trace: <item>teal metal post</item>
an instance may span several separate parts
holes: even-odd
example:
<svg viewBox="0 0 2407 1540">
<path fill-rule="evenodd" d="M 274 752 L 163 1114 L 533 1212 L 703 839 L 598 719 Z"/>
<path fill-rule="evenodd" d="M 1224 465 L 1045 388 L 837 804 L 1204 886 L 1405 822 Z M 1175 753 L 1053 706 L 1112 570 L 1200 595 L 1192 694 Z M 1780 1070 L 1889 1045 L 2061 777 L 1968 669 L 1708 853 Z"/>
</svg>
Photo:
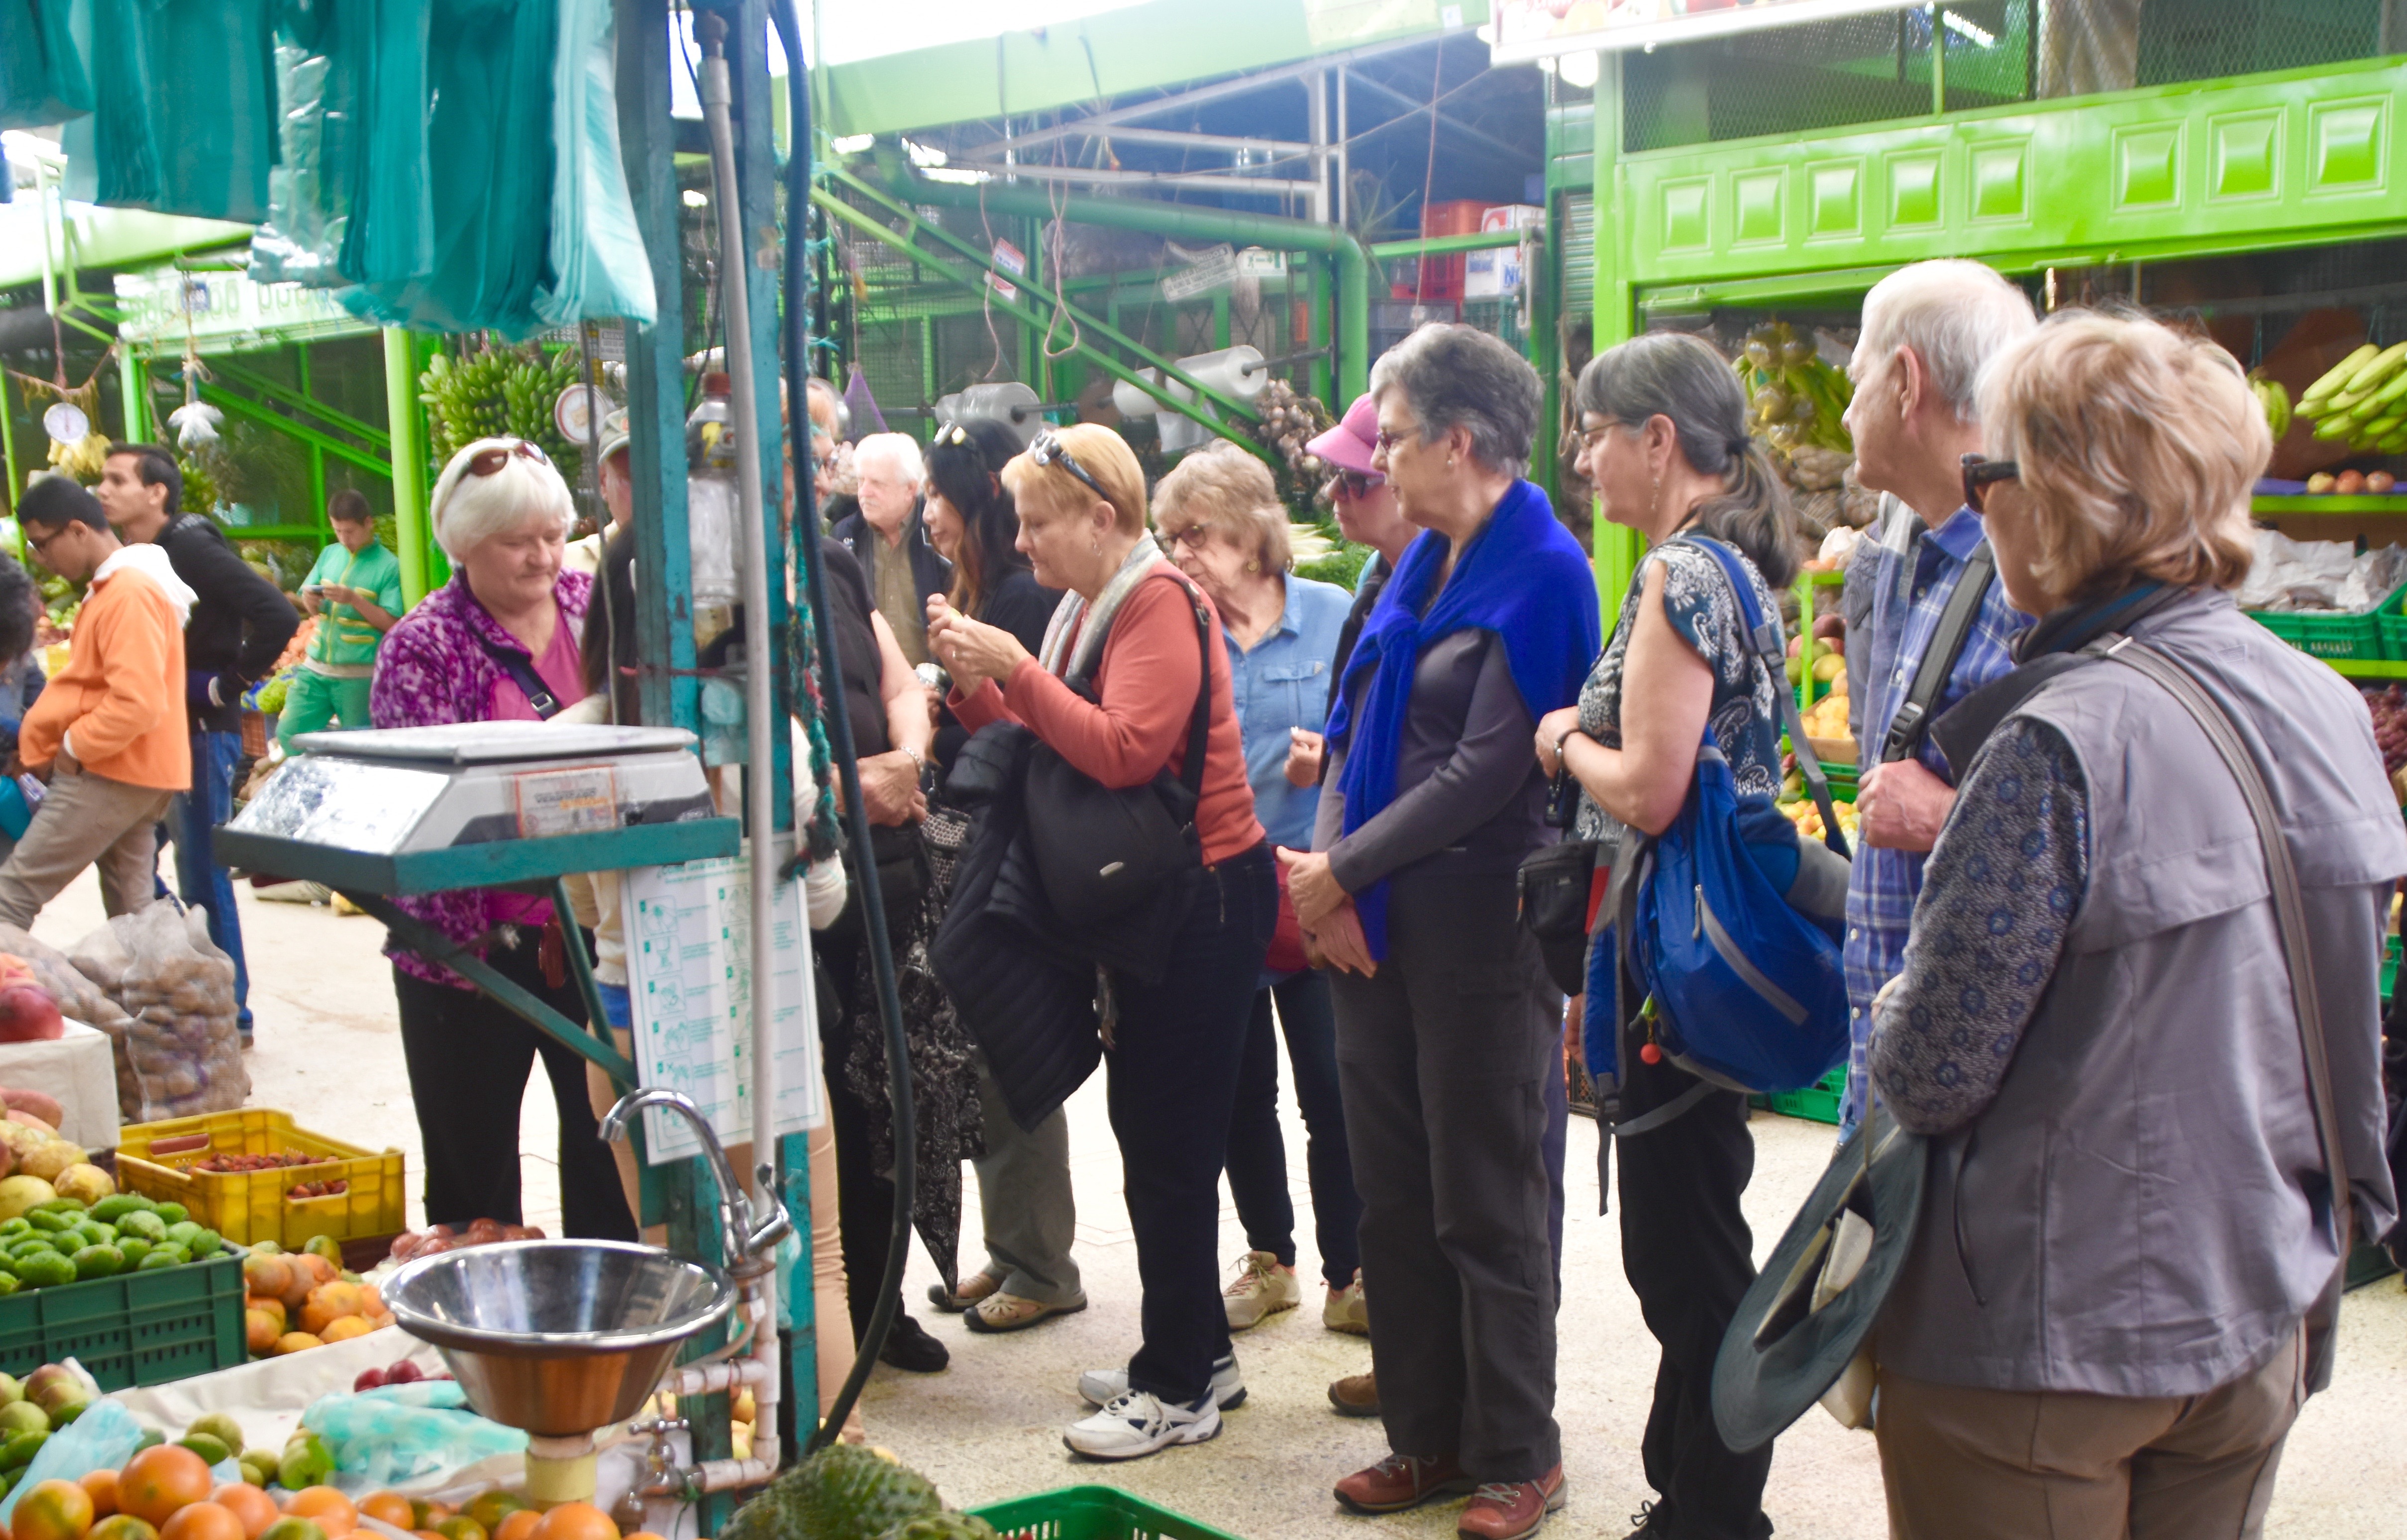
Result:
<svg viewBox="0 0 2407 1540">
<path fill-rule="evenodd" d="M 415 346 L 410 334 L 404 328 L 386 327 L 382 332 L 397 555 L 400 563 L 405 606 L 414 606 L 430 590 L 428 550 L 431 544 L 427 512 L 426 446 L 420 433 Z"/>
</svg>

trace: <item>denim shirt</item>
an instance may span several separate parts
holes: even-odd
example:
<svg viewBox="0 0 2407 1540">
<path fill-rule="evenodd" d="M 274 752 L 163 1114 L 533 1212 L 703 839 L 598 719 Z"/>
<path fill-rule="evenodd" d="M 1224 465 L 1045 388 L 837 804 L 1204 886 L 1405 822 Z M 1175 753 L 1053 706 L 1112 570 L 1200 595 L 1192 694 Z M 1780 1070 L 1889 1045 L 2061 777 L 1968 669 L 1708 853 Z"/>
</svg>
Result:
<svg viewBox="0 0 2407 1540">
<path fill-rule="evenodd" d="M 1274 845 L 1310 849 L 1319 788 L 1294 787 L 1284 775 L 1292 727 L 1319 731 L 1326 720 L 1331 671 L 1352 596 L 1339 585 L 1285 576 L 1286 603 L 1278 622 L 1246 651 L 1227 634 L 1234 707 L 1242 734 L 1246 768 L 1260 820 Z"/>
</svg>

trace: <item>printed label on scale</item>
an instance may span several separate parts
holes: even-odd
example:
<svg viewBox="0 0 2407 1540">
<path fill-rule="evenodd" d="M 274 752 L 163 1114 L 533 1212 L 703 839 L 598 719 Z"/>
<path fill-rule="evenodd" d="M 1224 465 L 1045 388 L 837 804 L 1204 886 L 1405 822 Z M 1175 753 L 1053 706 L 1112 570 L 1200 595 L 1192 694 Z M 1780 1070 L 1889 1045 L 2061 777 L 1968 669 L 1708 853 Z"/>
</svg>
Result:
<svg viewBox="0 0 2407 1540">
<path fill-rule="evenodd" d="M 520 838 L 534 838 L 612 830 L 619 826 L 619 806 L 614 767 L 605 764 L 522 773 L 511 777 L 516 797 Z"/>
</svg>

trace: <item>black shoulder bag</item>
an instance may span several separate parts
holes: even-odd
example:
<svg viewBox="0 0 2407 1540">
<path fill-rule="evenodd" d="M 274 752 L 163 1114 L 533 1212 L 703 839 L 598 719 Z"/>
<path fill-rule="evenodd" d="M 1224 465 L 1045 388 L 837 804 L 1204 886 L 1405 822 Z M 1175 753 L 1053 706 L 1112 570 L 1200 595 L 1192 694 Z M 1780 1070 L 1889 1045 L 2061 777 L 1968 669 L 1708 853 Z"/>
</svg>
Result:
<svg viewBox="0 0 2407 1540">
<path fill-rule="evenodd" d="M 481 649 L 525 696 L 539 719 L 548 720 L 565 709 L 567 703 L 561 702 L 549 686 L 543 681 L 527 655 L 501 646 L 478 635 L 475 639 Z"/>
<path fill-rule="evenodd" d="M 1165 766 L 1147 785 L 1110 789 L 1071 764 L 1047 744 L 1033 749 L 1024 784 L 1025 807 L 1034 861 L 1047 899 L 1062 920 L 1080 929 L 1100 926 L 1138 910 L 1173 878 L 1202 864 L 1196 820 L 1206 755 L 1210 707 L 1212 635 L 1210 613 L 1193 587 L 1182 578 L 1195 619 L 1202 668 L 1182 770 L 1174 777 Z M 1067 681 L 1082 697 L 1096 700 L 1087 678 Z"/>
<path fill-rule="evenodd" d="M 1986 538 L 1974 548 L 1944 610 L 1905 697 L 1894 714 L 1883 744 L 1879 763 L 1897 763 L 1916 756 L 1930 725 L 1932 711 L 1954 669 L 1991 583 L 1995 580 L 1995 557 Z"/>
</svg>

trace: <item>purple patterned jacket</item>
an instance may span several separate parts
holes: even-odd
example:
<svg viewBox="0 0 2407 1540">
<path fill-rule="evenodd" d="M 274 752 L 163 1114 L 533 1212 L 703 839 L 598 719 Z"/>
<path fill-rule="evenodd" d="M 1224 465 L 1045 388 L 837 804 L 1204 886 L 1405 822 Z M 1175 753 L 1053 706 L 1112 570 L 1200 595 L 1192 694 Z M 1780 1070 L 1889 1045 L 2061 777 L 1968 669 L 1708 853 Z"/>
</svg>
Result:
<svg viewBox="0 0 2407 1540">
<path fill-rule="evenodd" d="M 370 699 L 371 722 L 381 729 L 487 720 L 494 688 L 505 677 L 477 641 L 479 637 L 524 656 L 527 650 L 469 593 L 463 575 L 455 573 L 447 585 L 427 596 L 387 633 L 378 649 Z M 499 920 L 498 905 L 506 896 L 479 889 L 394 899 L 396 906 L 460 943 L 472 943 L 486 935 Z M 563 570 L 553 590 L 563 620 L 580 635 L 590 601 L 592 580 L 586 574 Z M 471 987 L 455 974 L 390 942 L 384 951 L 399 969 L 415 977 L 462 989 Z"/>
</svg>

